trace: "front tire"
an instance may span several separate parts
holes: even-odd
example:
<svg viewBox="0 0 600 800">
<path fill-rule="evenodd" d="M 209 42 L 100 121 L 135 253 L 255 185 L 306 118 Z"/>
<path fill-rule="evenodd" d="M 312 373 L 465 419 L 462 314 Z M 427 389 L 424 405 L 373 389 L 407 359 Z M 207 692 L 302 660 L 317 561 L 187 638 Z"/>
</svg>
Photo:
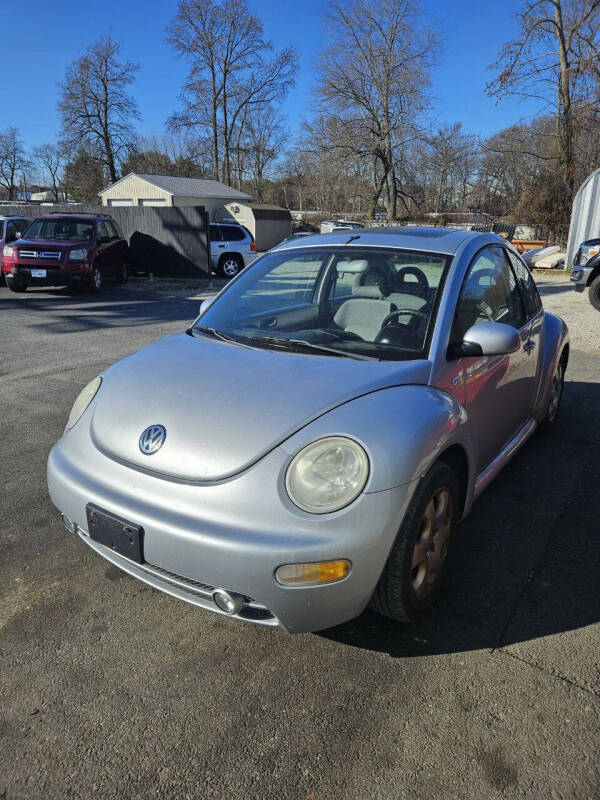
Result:
<svg viewBox="0 0 600 800">
<path fill-rule="evenodd" d="M 589 289 L 589 299 L 592 305 L 596 310 L 600 311 L 600 274 L 591 282 Z"/>
<path fill-rule="evenodd" d="M 218 270 L 222 277 L 230 279 L 234 277 L 240 272 L 244 265 L 240 257 L 234 254 L 228 254 L 221 257 L 218 267 Z"/>
<path fill-rule="evenodd" d="M 434 464 L 418 487 L 406 513 L 386 564 L 370 602 L 371 607 L 380 613 L 397 621 L 415 621 L 422 617 L 434 603 L 440 591 L 446 561 L 459 513 L 460 485 L 455 473 L 445 462 L 439 461 Z"/>
<path fill-rule="evenodd" d="M 102 273 L 100 269 L 97 265 L 94 265 L 92 269 L 92 275 L 89 281 L 88 287 L 90 292 L 95 294 L 99 293 L 102 289 L 103 282 L 102 279 Z"/>
<path fill-rule="evenodd" d="M 12 292 L 19 293 L 23 293 L 27 291 L 27 286 L 23 284 L 16 282 L 12 277 L 6 276 L 6 282 L 8 289 Z"/>
</svg>

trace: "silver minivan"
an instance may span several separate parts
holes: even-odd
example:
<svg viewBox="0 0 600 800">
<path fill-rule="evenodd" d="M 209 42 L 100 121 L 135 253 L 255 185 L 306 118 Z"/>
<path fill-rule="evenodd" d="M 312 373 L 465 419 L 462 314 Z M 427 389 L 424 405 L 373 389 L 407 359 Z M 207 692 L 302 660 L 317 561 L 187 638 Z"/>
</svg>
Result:
<svg viewBox="0 0 600 800">
<path fill-rule="evenodd" d="M 229 278 L 235 277 L 240 271 L 254 260 L 256 256 L 256 251 L 254 239 L 248 230 L 244 227 L 235 223 L 210 223 L 210 251 L 212 268 L 218 272 L 222 277 Z"/>
</svg>

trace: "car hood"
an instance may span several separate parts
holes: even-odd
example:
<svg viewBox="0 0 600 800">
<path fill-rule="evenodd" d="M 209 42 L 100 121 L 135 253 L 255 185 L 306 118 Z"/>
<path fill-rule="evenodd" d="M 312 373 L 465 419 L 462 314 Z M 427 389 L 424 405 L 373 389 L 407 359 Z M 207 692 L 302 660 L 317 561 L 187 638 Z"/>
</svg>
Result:
<svg viewBox="0 0 600 800">
<path fill-rule="evenodd" d="M 159 340 L 113 366 L 107 371 L 93 407 L 91 434 L 94 445 L 107 456 L 147 471 L 190 482 L 220 481 L 241 472 L 309 422 L 335 407 L 357 397 L 389 386 L 427 383 L 431 364 L 426 361 L 390 362 L 368 361 L 249 348 L 180 333 Z M 150 425 L 162 425 L 167 431 L 162 448 L 152 455 L 144 455 L 139 448 L 140 435 Z"/>
<path fill-rule="evenodd" d="M 91 244 L 89 240 L 68 240 L 36 239 L 19 239 L 13 243 L 19 247 L 24 246 L 29 246 L 39 248 L 50 248 L 60 250 L 67 250 L 76 247 L 89 247 Z"/>
</svg>

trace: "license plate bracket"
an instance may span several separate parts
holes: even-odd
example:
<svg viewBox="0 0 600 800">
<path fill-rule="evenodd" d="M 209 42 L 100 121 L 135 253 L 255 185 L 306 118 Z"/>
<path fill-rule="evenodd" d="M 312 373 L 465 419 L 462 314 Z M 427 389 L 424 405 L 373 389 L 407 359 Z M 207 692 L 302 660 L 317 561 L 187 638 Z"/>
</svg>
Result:
<svg viewBox="0 0 600 800">
<path fill-rule="evenodd" d="M 143 527 L 124 519 L 93 504 L 89 503 L 86 507 L 88 526 L 88 532 L 91 539 L 138 563 L 143 563 Z"/>
</svg>

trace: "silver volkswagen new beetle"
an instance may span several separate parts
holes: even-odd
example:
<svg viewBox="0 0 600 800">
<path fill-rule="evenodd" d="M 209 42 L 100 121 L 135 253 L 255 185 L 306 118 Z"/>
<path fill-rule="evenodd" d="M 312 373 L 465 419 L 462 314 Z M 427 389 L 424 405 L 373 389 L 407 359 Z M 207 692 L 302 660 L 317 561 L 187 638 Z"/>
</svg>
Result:
<svg viewBox="0 0 600 800">
<path fill-rule="evenodd" d="M 290 241 L 265 254 L 231 282 L 186 331 L 161 339 L 107 369 L 81 392 L 73 407 L 63 435 L 48 457 L 48 486 L 67 527 L 109 561 L 148 584 L 208 610 L 295 632 L 321 630 L 356 616 L 368 605 L 396 620 L 417 620 L 435 600 L 456 526 L 478 496 L 538 426 L 550 428 L 558 412 L 569 353 L 568 333 L 563 320 L 545 311 L 527 267 L 510 245 L 496 235 L 440 229 L 403 228 L 330 234 Z"/>
</svg>

